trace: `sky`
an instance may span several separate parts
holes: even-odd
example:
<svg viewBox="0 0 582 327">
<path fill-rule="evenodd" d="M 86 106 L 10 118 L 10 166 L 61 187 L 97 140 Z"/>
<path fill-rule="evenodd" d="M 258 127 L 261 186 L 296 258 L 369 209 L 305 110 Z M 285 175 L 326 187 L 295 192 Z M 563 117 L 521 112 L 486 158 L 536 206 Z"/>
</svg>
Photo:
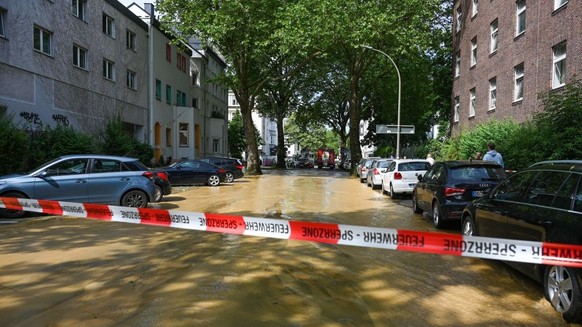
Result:
<svg viewBox="0 0 582 327">
<path fill-rule="evenodd" d="M 125 6 L 127 7 L 129 5 L 135 2 L 137 4 L 141 7 L 143 8 L 144 7 L 144 3 L 155 3 L 155 0 L 146 1 L 140 0 L 117 0 L 120 2 Z"/>
</svg>

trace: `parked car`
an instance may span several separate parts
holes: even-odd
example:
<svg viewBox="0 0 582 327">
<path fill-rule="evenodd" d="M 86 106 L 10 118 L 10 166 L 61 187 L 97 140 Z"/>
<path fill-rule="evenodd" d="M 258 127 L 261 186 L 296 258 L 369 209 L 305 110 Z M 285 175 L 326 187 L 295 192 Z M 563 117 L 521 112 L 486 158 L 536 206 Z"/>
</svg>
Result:
<svg viewBox="0 0 582 327">
<path fill-rule="evenodd" d="M 0 177 L 0 197 L 11 197 L 50 200 L 84 203 L 98 203 L 142 208 L 147 207 L 149 201 L 155 201 L 154 173 L 141 163 L 138 159 L 124 157 L 101 155 L 67 155 L 55 159 L 25 174 L 16 174 Z M 23 217 L 27 212 L 15 210 L 0 209 L 0 215 L 9 218 Z"/>
<path fill-rule="evenodd" d="M 204 184 L 210 186 L 218 186 L 226 180 L 226 171 L 225 169 L 209 163 L 198 160 L 190 159 L 186 159 L 175 163 L 162 169 L 168 174 L 171 185 L 189 185 Z"/>
<path fill-rule="evenodd" d="M 235 158 L 223 157 L 204 157 L 199 160 L 201 161 L 213 164 L 226 170 L 226 176 L 225 183 L 232 183 L 236 179 L 244 177 L 244 166 L 240 159 Z"/>
<path fill-rule="evenodd" d="M 297 158 L 295 162 L 295 167 L 298 168 L 314 168 L 314 166 L 313 162 L 311 162 L 309 158 L 301 157 L 299 158 Z"/>
<path fill-rule="evenodd" d="M 415 186 L 412 193 L 413 211 L 418 214 L 426 211 L 431 213 L 433 222 L 436 228 L 443 228 L 446 221 L 460 220 L 463 209 L 470 201 L 482 197 L 485 191 L 499 184 L 507 175 L 503 168 L 495 162 L 478 160 L 468 160 L 466 161 L 445 161 L 437 162 L 429 168 L 423 176 L 418 176 L 418 182 Z"/>
<path fill-rule="evenodd" d="M 536 164 L 511 176 L 483 197 L 469 204 L 464 210 L 462 216 L 462 230 L 464 235 L 468 235 L 542 242 L 582 245 L 582 161 L 559 162 L 555 161 Z M 562 266 L 507 262 L 510 265 L 531 278 L 543 284 L 546 297 L 555 309 L 560 312 L 565 320 L 571 323 L 582 323 L 582 269 Z"/>
<path fill-rule="evenodd" d="M 377 157 L 369 157 L 364 160 L 361 165 L 359 171 L 359 176 L 361 183 L 366 183 L 367 179 L 368 172 L 372 165 L 374 161 L 381 158 Z"/>
<path fill-rule="evenodd" d="M 388 193 L 390 197 L 394 198 L 399 194 L 411 194 L 418 181 L 418 176 L 422 176 L 431 166 L 430 161 L 423 159 L 396 159 L 391 162 L 381 180 L 382 193 L 384 194 Z"/>
<path fill-rule="evenodd" d="M 374 160 L 367 175 L 367 185 L 373 189 L 378 188 L 382 186 L 382 179 L 386 172 L 389 166 L 393 159 L 382 158 L 384 159 L 380 159 Z"/>
</svg>

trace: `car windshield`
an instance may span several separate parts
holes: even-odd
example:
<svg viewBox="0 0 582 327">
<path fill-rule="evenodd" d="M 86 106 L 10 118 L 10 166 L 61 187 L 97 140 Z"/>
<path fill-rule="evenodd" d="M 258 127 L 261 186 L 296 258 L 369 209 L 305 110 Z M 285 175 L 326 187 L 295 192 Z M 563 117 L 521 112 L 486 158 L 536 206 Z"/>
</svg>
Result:
<svg viewBox="0 0 582 327">
<path fill-rule="evenodd" d="M 409 162 L 405 163 L 401 163 L 399 166 L 399 171 L 419 171 L 428 170 L 431 166 L 429 162 Z"/>
<path fill-rule="evenodd" d="M 454 181 L 460 182 L 475 181 L 495 181 L 502 180 L 506 177 L 506 173 L 501 167 L 487 166 L 459 166 L 451 169 L 450 174 L 450 179 Z"/>
</svg>

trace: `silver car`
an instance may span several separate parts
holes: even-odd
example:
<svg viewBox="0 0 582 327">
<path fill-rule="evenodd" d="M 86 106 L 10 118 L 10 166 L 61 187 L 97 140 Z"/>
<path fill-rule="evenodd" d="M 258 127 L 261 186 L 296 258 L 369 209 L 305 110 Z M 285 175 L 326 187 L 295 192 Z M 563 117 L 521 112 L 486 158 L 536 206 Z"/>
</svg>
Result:
<svg viewBox="0 0 582 327">
<path fill-rule="evenodd" d="M 153 180 L 155 175 L 137 159 L 124 157 L 101 155 L 68 155 L 60 157 L 37 168 L 30 173 L 9 175 L 0 177 L 0 196 L 73 202 L 82 203 L 97 203 L 135 207 L 147 207 L 148 203 L 154 199 L 155 189 Z M 11 218 L 16 218 L 24 216 L 26 212 L 6 209 L 0 209 L 0 216 Z"/>
<path fill-rule="evenodd" d="M 363 158 L 361 164 L 359 167 L 359 176 L 361 183 L 365 183 L 367 180 L 368 171 L 371 167 L 374 161 L 374 160 L 381 159 L 378 157 L 369 157 L 364 160 Z"/>
<path fill-rule="evenodd" d="M 390 164 L 394 159 L 383 158 L 375 160 L 374 161 L 371 167 L 368 171 L 367 178 L 367 185 L 374 189 L 382 187 L 382 181 L 387 171 Z"/>
</svg>

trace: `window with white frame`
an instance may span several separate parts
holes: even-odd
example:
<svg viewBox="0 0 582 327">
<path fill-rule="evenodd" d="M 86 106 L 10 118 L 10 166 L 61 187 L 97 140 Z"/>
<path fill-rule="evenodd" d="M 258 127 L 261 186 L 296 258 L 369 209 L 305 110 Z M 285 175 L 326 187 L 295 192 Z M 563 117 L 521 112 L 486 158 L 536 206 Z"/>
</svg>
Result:
<svg viewBox="0 0 582 327">
<path fill-rule="evenodd" d="M 126 84 L 128 88 L 135 90 L 137 90 L 137 79 L 136 72 L 130 71 L 132 70 L 127 70 Z"/>
<path fill-rule="evenodd" d="M 489 105 L 489 109 L 487 110 L 494 110 L 496 109 L 496 105 L 497 89 L 496 77 L 494 77 L 489 80 Z"/>
<path fill-rule="evenodd" d="M 567 4 L 568 2 L 568 0 L 554 0 L 554 10 L 558 9 Z"/>
<path fill-rule="evenodd" d="M 460 51 L 458 51 L 455 57 L 455 77 L 456 77 L 460 76 L 461 64 L 461 60 Z"/>
<path fill-rule="evenodd" d="M 50 55 L 51 53 L 51 49 L 52 33 L 38 26 L 34 26 L 34 49 L 43 53 Z"/>
<path fill-rule="evenodd" d="M 475 66 L 477 63 L 477 39 L 476 37 L 471 40 L 471 66 Z"/>
<path fill-rule="evenodd" d="M 459 6 L 456 11 L 456 31 L 459 32 L 461 31 L 462 27 L 462 10 L 461 6 Z"/>
<path fill-rule="evenodd" d="M 115 30 L 114 19 L 111 17 L 103 13 L 102 17 L 103 33 L 104 33 L 111 37 L 115 37 Z"/>
<path fill-rule="evenodd" d="M 469 113 L 469 117 L 473 117 L 475 116 L 476 100 L 476 93 L 475 88 L 473 88 L 470 90 Z"/>
<path fill-rule="evenodd" d="M 85 20 L 85 12 L 86 0 L 72 0 L 72 14 L 82 20 Z"/>
<path fill-rule="evenodd" d="M 458 122 L 460 117 L 460 105 L 459 96 L 456 96 L 454 99 L 454 107 L 453 120 L 454 122 Z"/>
<path fill-rule="evenodd" d="M 104 58 L 103 61 L 103 77 L 109 80 L 113 81 L 115 80 L 114 67 L 114 62 Z"/>
<path fill-rule="evenodd" d="M 525 32 L 526 24 L 526 1 L 524 0 L 518 0 L 516 3 L 516 36 L 521 34 Z"/>
<path fill-rule="evenodd" d="M 472 0 L 472 17 L 476 16 L 478 12 L 478 0 Z"/>
<path fill-rule="evenodd" d="M 126 46 L 127 48 L 135 51 L 136 49 L 136 34 L 133 32 L 129 30 L 127 30 L 126 33 Z"/>
<path fill-rule="evenodd" d="M 78 68 L 87 69 L 87 50 L 79 46 L 75 45 L 73 45 L 73 65 Z"/>
<path fill-rule="evenodd" d="M 566 72 L 567 74 L 566 65 L 566 43 L 562 43 L 553 47 L 553 69 L 552 88 L 558 88 L 564 86 L 566 81 Z"/>
<path fill-rule="evenodd" d="M 5 10 L 2 8 L 0 8 L 0 35 L 1 37 L 5 37 L 6 36 L 5 31 L 4 25 L 5 15 L 6 10 Z"/>
<path fill-rule="evenodd" d="M 490 53 L 493 53 L 497 51 L 498 47 L 498 20 L 496 19 L 491 23 L 490 28 L 491 35 L 490 46 Z"/>
<path fill-rule="evenodd" d="M 179 123 L 179 146 L 181 147 L 185 147 L 189 146 L 189 124 L 187 123 Z"/>
<path fill-rule="evenodd" d="M 514 101 L 519 101 L 523 99 L 524 81 L 524 64 L 522 63 L 514 67 L 514 77 L 515 81 L 514 90 Z"/>
</svg>

